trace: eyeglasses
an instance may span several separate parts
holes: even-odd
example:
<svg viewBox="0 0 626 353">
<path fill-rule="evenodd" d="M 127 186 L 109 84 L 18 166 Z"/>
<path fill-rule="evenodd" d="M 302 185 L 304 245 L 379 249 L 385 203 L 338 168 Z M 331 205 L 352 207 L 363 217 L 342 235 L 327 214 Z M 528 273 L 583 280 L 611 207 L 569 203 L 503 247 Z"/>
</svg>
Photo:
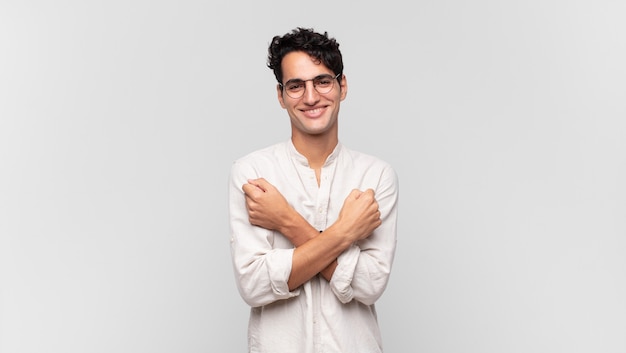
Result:
<svg viewBox="0 0 626 353">
<path fill-rule="evenodd" d="M 279 83 L 288 96 L 294 99 L 302 98 L 306 89 L 306 81 L 312 81 L 315 90 L 320 94 L 327 94 L 333 89 L 335 80 L 341 75 L 339 74 L 333 76 L 328 74 L 324 74 L 308 80 L 294 79 L 287 81 L 285 84 Z"/>
</svg>

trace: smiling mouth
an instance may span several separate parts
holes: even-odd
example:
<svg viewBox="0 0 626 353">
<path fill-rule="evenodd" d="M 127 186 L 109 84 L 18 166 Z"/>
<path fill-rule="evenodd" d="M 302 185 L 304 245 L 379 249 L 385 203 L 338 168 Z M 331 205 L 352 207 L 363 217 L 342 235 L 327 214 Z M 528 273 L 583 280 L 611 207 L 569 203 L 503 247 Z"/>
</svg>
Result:
<svg viewBox="0 0 626 353">
<path fill-rule="evenodd" d="M 318 117 L 325 111 L 325 107 L 317 107 L 319 108 L 312 109 L 302 110 L 303 113 L 309 117 Z"/>
<path fill-rule="evenodd" d="M 322 111 L 324 109 L 322 108 L 314 108 L 316 109 L 304 110 L 304 112 L 314 114 L 316 114 Z"/>
</svg>

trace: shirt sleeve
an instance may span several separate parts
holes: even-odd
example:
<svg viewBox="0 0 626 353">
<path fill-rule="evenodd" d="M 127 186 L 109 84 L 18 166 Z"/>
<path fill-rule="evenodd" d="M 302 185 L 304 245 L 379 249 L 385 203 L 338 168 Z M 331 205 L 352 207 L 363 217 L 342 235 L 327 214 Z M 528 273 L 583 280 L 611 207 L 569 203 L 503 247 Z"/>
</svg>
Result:
<svg viewBox="0 0 626 353">
<path fill-rule="evenodd" d="M 293 248 L 274 248 L 274 238 L 281 235 L 273 231 L 250 224 L 242 186 L 250 179 L 257 178 L 258 174 L 253 167 L 246 163 L 235 162 L 231 169 L 229 184 L 229 215 L 231 256 L 237 285 L 240 294 L 246 303 L 253 307 L 256 307 L 269 304 L 278 300 L 290 298 L 299 294 L 299 289 L 289 292 L 287 281 L 291 272 Z"/>
<path fill-rule="evenodd" d="M 346 303 L 354 299 L 367 305 L 374 304 L 384 292 L 388 282 L 395 253 L 397 238 L 398 190 L 398 181 L 396 173 L 391 167 L 387 167 L 381 174 L 380 181 L 375 189 L 375 196 L 379 206 L 382 224 L 367 238 L 357 242 L 341 254 L 337 260 L 338 264 L 330 281 L 330 285 L 334 293 L 342 303 Z"/>
</svg>

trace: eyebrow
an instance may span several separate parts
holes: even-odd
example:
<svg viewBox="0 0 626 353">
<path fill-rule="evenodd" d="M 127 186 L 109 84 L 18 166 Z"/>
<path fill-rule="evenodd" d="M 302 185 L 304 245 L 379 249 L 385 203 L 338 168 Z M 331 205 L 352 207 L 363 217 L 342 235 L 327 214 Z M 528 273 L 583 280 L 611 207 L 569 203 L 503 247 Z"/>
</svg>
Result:
<svg viewBox="0 0 626 353">
<path fill-rule="evenodd" d="M 295 78 L 287 80 L 286 83 L 293 82 L 304 81 L 308 81 L 317 79 L 329 76 L 331 77 L 334 75 L 325 73 L 326 74 L 321 74 L 310 79 L 305 80 L 300 78 Z"/>
</svg>

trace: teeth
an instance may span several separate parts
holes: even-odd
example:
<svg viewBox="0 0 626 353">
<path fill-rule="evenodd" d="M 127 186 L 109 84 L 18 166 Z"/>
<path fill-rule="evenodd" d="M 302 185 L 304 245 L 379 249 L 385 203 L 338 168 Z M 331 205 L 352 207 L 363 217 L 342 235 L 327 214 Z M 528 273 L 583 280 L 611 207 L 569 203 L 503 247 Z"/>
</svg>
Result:
<svg viewBox="0 0 626 353">
<path fill-rule="evenodd" d="M 315 109 L 309 110 L 306 112 L 312 113 L 316 113 L 322 110 L 320 109 L 322 108 L 319 108 Z"/>
</svg>

